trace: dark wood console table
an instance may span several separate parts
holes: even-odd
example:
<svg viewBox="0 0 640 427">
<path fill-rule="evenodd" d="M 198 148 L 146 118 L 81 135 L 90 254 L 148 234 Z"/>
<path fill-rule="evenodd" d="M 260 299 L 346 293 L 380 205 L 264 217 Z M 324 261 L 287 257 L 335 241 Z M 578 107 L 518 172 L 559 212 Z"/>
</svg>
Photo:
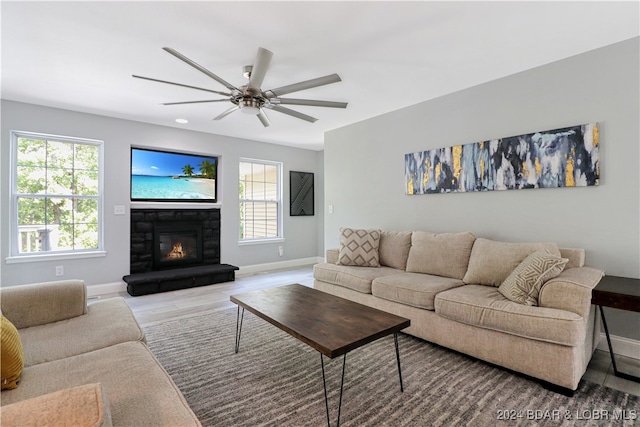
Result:
<svg viewBox="0 0 640 427">
<path fill-rule="evenodd" d="M 640 312 L 640 279 L 626 278 L 614 276 L 605 276 L 593 290 L 592 295 L 592 304 L 597 305 L 599 308 L 605 332 L 614 370 L 614 374 L 619 377 L 636 382 L 640 382 L 640 377 L 626 373 L 618 371 L 609 332 L 604 313 L 603 307 L 607 307 L 636 312 Z"/>
</svg>

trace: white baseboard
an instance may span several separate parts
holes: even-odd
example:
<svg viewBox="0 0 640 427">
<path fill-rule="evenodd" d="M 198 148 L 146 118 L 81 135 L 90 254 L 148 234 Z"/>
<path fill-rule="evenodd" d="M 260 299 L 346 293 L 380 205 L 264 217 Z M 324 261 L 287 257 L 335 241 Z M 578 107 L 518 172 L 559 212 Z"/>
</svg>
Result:
<svg viewBox="0 0 640 427">
<path fill-rule="evenodd" d="M 113 293 L 126 292 L 126 284 L 123 280 L 118 282 L 106 283 L 105 284 L 89 285 L 87 287 L 87 295 L 89 299 L 98 297 L 102 295 L 112 294 Z"/>
<path fill-rule="evenodd" d="M 640 359 L 640 341 L 634 340 L 628 338 L 612 335 L 610 335 L 614 354 L 636 359 Z M 596 349 L 609 352 L 609 350 L 605 333 L 601 332 L 600 341 Z"/>
<path fill-rule="evenodd" d="M 240 267 L 236 274 L 240 276 L 253 274 L 267 271 L 298 267 L 306 266 L 324 262 L 324 257 L 310 257 L 306 258 L 283 261 L 253 265 Z"/>
<path fill-rule="evenodd" d="M 324 258 L 320 257 L 311 257 L 307 258 L 298 259 L 246 266 L 242 267 L 236 272 L 236 276 L 244 276 L 267 271 L 290 268 L 306 266 L 324 262 Z M 87 286 L 87 292 L 88 298 L 96 298 L 100 296 L 115 293 L 126 292 L 127 284 L 123 281 L 108 283 Z"/>
</svg>

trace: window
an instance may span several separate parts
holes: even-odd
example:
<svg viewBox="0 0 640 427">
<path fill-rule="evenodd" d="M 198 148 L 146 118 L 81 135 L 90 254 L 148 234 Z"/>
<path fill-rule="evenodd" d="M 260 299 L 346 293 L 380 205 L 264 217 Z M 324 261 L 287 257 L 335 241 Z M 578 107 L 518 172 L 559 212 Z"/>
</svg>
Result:
<svg viewBox="0 0 640 427">
<path fill-rule="evenodd" d="M 20 132 L 12 132 L 12 225 L 12 256 L 31 255 L 45 255 L 97 251 L 102 249 L 101 217 L 102 207 L 102 142 L 90 140 Z"/>
<path fill-rule="evenodd" d="M 239 167 L 240 237 L 240 241 L 248 242 L 269 239 L 277 239 L 282 238 L 281 173 L 281 163 L 245 159 L 241 159 Z"/>
</svg>

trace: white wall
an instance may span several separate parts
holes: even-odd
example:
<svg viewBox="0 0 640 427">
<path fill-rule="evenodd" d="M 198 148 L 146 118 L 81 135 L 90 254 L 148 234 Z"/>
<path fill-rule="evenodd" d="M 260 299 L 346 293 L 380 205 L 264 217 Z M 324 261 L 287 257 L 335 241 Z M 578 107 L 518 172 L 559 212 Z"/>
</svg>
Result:
<svg viewBox="0 0 640 427">
<path fill-rule="evenodd" d="M 325 207 L 334 206 L 334 214 L 325 213 L 325 247 L 338 247 L 338 230 L 341 226 L 378 228 L 390 230 L 426 230 L 436 232 L 472 231 L 480 237 L 509 241 L 554 241 L 563 247 L 580 247 L 586 249 L 588 265 L 604 269 L 607 274 L 640 278 L 640 225 L 639 38 L 627 41 L 464 90 L 329 132 L 325 135 Z M 600 131 L 600 186 L 594 187 L 524 190 L 405 196 L 403 155 L 413 152 L 587 123 L 598 122 Z M 625 336 L 640 339 L 637 318 L 630 314 L 615 313 Z"/>
<path fill-rule="evenodd" d="M 316 257 L 322 254 L 322 242 L 319 242 L 318 227 L 321 216 L 289 217 L 289 170 L 314 172 L 316 184 L 323 181 L 322 156 L 321 152 L 166 127 L 3 100 L 1 108 L 2 128 L 0 171 L 2 185 L 0 192 L 1 240 L 0 245 L 1 285 L 5 286 L 60 279 L 54 275 L 56 265 L 64 265 L 64 278 L 82 278 L 90 285 L 119 282 L 123 276 L 129 274 L 129 224 L 130 194 L 129 185 L 130 149 L 132 145 L 216 155 L 221 156 L 218 187 L 222 221 L 221 240 L 221 262 L 242 267 Z M 104 230 L 106 257 L 97 258 L 6 264 L 5 259 L 9 254 L 9 184 L 10 130 L 17 130 L 103 140 L 105 161 L 104 212 Z M 284 242 L 255 245 L 238 245 L 238 160 L 242 157 L 283 162 Z M 323 193 L 316 188 L 316 213 L 323 211 Z M 113 215 L 114 205 L 125 205 L 127 214 L 123 216 Z M 281 244 L 284 248 L 284 257 L 279 257 L 278 248 Z M 187 204 L 193 207 L 204 207 L 200 204 Z"/>
</svg>

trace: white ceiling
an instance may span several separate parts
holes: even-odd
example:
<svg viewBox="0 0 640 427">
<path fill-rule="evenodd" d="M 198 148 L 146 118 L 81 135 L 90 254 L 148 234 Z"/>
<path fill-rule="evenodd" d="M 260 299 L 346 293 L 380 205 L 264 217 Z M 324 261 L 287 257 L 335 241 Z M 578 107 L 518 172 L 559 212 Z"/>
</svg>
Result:
<svg viewBox="0 0 640 427">
<path fill-rule="evenodd" d="M 313 149 L 323 149 L 323 132 L 639 35 L 638 1 L 616 2 L 462 2 L 398 1 L 380 2 L 253 2 L 185 1 L 37 2 L 1 1 L 2 28 L 1 96 L 6 99 L 230 136 Z M 320 119 L 314 124 L 272 111 L 266 110 L 272 125 L 265 129 L 257 118 L 236 112 L 217 122 L 211 119 L 232 105 L 223 103 L 163 106 L 159 103 L 217 98 L 205 92 L 131 78 L 132 73 L 226 92 L 220 84 L 161 49 L 170 46 L 236 86 L 243 85 L 242 66 L 252 64 L 259 46 L 275 53 L 262 87 L 268 89 L 338 72 L 343 82 L 286 95 L 292 98 L 349 101 L 347 109 L 289 106 Z M 176 117 L 190 120 L 185 126 L 175 123 Z"/>
</svg>

